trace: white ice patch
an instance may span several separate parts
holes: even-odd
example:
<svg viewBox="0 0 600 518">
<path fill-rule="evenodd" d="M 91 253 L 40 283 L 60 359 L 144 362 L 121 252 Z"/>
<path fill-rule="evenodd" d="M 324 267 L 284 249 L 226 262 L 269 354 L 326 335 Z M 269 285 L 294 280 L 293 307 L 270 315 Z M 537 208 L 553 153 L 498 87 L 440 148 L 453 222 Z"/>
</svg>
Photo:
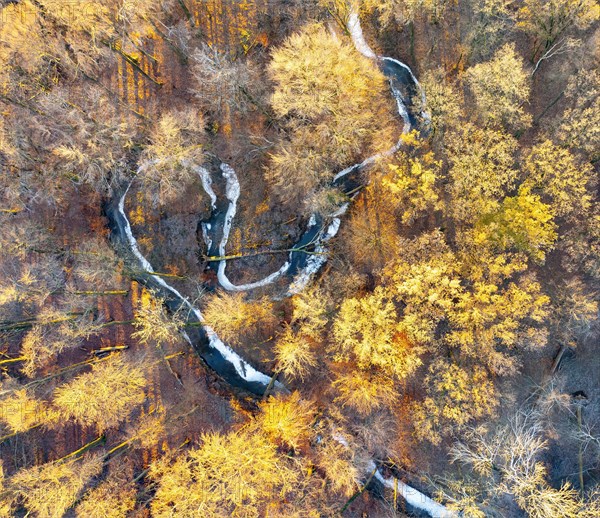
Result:
<svg viewBox="0 0 600 518">
<path fill-rule="evenodd" d="M 344 203 L 338 210 L 331 214 L 331 217 L 339 217 L 343 215 L 347 212 L 348 209 L 350 204 L 348 203 Z"/>
<path fill-rule="evenodd" d="M 225 359 L 227 361 L 233 365 L 240 377 L 250 382 L 257 382 L 267 386 L 270 382 L 272 378 L 258 371 L 243 359 L 220 339 L 214 330 L 209 326 L 204 326 L 208 336 L 210 346 L 218 350 Z M 280 383 L 278 387 L 283 387 Z"/>
<path fill-rule="evenodd" d="M 220 167 L 223 176 L 226 182 L 226 198 L 228 199 L 229 203 L 224 220 L 222 232 L 222 238 L 219 244 L 219 252 L 221 256 L 225 256 L 225 252 L 233 220 L 237 211 L 237 203 L 240 193 L 240 185 L 235 172 L 229 165 L 222 163 Z M 225 266 L 226 262 L 225 259 L 219 264 Z M 223 276 L 224 274 L 224 267 L 223 269 Z"/>
<path fill-rule="evenodd" d="M 208 231 L 210 230 L 211 226 L 209 223 L 202 223 L 201 226 L 202 233 L 203 237 L 203 239 L 207 247 L 207 250 L 211 250 L 210 249 L 212 245 L 212 240 L 209 235 Z"/>
<path fill-rule="evenodd" d="M 374 472 L 374 476 L 382 485 L 393 490 L 397 490 L 407 503 L 413 507 L 423 511 L 433 518 L 456 518 L 458 515 L 432 499 L 426 495 L 403 482 L 394 478 L 385 478 L 377 467 L 374 461 L 370 460 L 366 466 L 366 472 L 369 475 Z M 347 448 L 351 448 L 346 438 L 337 431 L 333 430 L 331 435 L 333 439 Z"/>
<path fill-rule="evenodd" d="M 349 448 L 349 444 L 345 437 L 336 431 L 335 431 L 331 434 L 333 439 L 347 448 Z"/>
<path fill-rule="evenodd" d="M 421 86 L 419 82 L 409 66 L 402 62 L 396 59 L 388 57 L 384 57 L 381 59 L 393 62 L 407 70 L 420 93 L 422 106 L 425 107 L 426 105 L 426 95 L 424 90 Z M 421 116 L 427 124 L 431 121 L 431 116 L 428 112 L 422 111 Z"/>
<path fill-rule="evenodd" d="M 204 190 L 210 198 L 211 202 L 211 206 L 213 210 L 217 208 L 216 207 L 217 197 L 212 187 L 212 179 L 209 171 L 205 168 L 197 165 L 193 163 L 188 160 L 183 160 L 182 165 L 189 168 L 193 171 L 198 175 L 200 179 Z"/>
<path fill-rule="evenodd" d="M 341 223 L 341 219 L 339 217 L 335 217 L 329 226 L 325 235 L 323 239 L 324 242 L 329 240 L 336 235 L 340 227 Z"/>
<path fill-rule="evenodd" d="M 376 59 L 377 56 L 367 43 L 364 37 L 358 14 L 354 11 L 351 11 L 349 17 L 347 25 L 349 31 L 355 46 L 358 51 L 367 58 Z"/>
<path fill-rule="evenodd" d="M 223 288 L 229 291 L 244 291 L 266 286 L 272 283 L 287 272 L 292 264 L 287 260 L 282 267 L 277 271 L 258 281 L 251 283 L 236 285 L 232 284 L 224 273 L 225 265 L 225 261 L 221 261 L 219 265 L 217 274 L 219 282 Z"/>
<path fill-rule="evenodd" d="M 369 475 L 375 471 L 374 477 L 383 485 L 393 490 L 397 490 L 407 503 L 413 507 L 423 511 L 433 518 L 454 518 L 459 516 L 421 492 L 401 481 L 394 478 L 385 478 L 381 473 L 379 469 L 376 469 L 376 465 L 374 461 L 370 460 L 367 464 L 366 471 Z M 346 438 L 337 431 L 334 430 L 331 435 L 333 439 L 347 448 L 351 448 Z"/>
<path fill-rule="evenodd" d="M 341 223 L 340 217 L 335 217 L 330 224 L 322 237 L 318 238 L 316 242 L 318 243 L 313 252 L 307 260 L 305 268 L 297 274 L 288 289 L 288 295 L 293 295 L 299 293 L 304 290 L 312 278 L 323 266 L 327 261 L 327 248 L 323 245 L 334 237 L 339 230 Z"/>
<path fill-rule="evenodd" d="M 404 134 L 409 132 L 411 128 L 410 120 L 408 112 L 405 105 L 404 100 L 401 93 L 397 89 L 392 86 L 390 80 L 390 86 L 392 94 L 396 101 L 399 115 L 400 115 L 404 122 L 404 125 L 402 133 Z"/>
<path fill-rule="evenodd" d="M 402 140 L 399 140 L 396 144 L 389 149 L 371 156 L 359 163 L 346 168 L 335 175 L 333 180 L 334 182 L 347 175 L 355 169 L 361 170 L 373 164 L 378 160 L 392 155 L 398 151 L 402 145 Z M 408 113 L 407 113 L 403 103 L 397 99 L 400 117 L 401 116 L 405 122 L 402 133 L 404 134 L 410 132 L 410 124 L 408 118 Z"/>
<path fill-rule="evenodd" d="M 353 170 L 356 166 L 356 164 L 346 168 L 335 175 L 333 180 L 334 182 L 341 178 L 345 176 Z"/>
<path fill-rule="evenodd" d="M 397 489 L 398 493 L 404 498 L 409 505 L 426 513 L 433 518 L 445 518 L 458 517 L 457 513 L 453 512 L 416 489 L 393 477 L 389 478 L 385 478 L 378 469 L 376 471 L 376 464 L 371 460 L 366 467 L 369 473 L 375 472 L 375 478 L 386 487 L 393 490 Z"/>
<path fill-rule="evenodd" d="M 194 170 L 198 173 L 204 190 L 211 199 L 211 206 L 213 210 L 217 208 L 216 207 L 217 197 L 212 187 L 212 179 L 208 170 L 202 167 L 198 166 L 194 166 Z"/>
<path fill-rule="evenodd" d="M 403 68 L 407 70 L 411 77 L 411 78 L 421 93 L 423 104 L 425 101 L 424 92 L 421 87 L 419 82 L 413 73 L 410 67 L 404 63 L 394 58 L 388 57 L 383 57 L 382 60 L 386 60 L 394 63 Z"/>
<path fill-rule="evenodd" d="M 312 278 L 321 268 L 326 263 L 327 259 L 325 250 L 318 246 L 314 253 L 319 253 L 323 255 L 312 255 L 308 258 L 306 266 L 299 274 L 298 273 L 288 288 L 288 294 L 291 295 L 297 294 L 304 290 Z"/>
</svg>

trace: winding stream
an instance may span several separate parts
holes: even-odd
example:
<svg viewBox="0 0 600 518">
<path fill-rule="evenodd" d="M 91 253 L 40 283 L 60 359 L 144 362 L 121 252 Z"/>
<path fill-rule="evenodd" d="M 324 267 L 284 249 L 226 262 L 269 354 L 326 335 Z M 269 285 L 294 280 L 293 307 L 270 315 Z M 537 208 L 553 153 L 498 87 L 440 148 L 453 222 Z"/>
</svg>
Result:
<svg viewBox="0 0 600 518">
<path fill-rule="evenodd" d="M 177 290 L 164 281 L 161 277 L 152 273 L 154 269 L 147 259 L 141 254 L 136 240 L 132 233 L 130 223 L 125 213 L 124 204 L 131 183 L 121 194 L 112 198 L 104 207 L 104 212 L 108 219 L 111 232 L 111 239 L 120 253 L 139 266 L 140 272 L 133 276 L 150 289 L 159 294 L 171 311 L 184 311 L 189 324 L 204 324 L 204 318 L 201 312 L 195 307 Z M 190 327 L 182 334 L 206 364 L 230 384 L 261 396 L 271 380 L 270 376 L 258 371 L 222 341 L 208 324 L 195 327 Z M 284 391 L 285 387 L 276 381 L 274 389 Z"/>
<path fill-rule="evenodd" d="M 297 242 L 293 245 L 287 261 L 276 271 L 256 282 L 237 285 L 231 282 L 225 272 L 227 260 L 218 261 L 216 268 L 219 284 L 225 289 L 231 291 L 245 291 L 271 284 L 283 275 L 287 275 L 291 280 L 287 295 L 298 293 L 305 288 L 314 274 L 318 272 L 327 260 L 327 252 L 326 243 L 337 234 L 341 223 L 341 217 L 350 205 L 346 203 L 334 213 L 324 217 L 318 214 L 312 214 L 305 231 Z M 366 57 L 377 60 L 382 71 L 389 81 L 392 95 L 396 101 L 398 112 L 404 123 L 402 133 L 406 133 L 417 126 L 417 121 L 411 111 L 411 99 L 420 92 L 425 106 L 424 93 L 412 71 L 407 65 L 393 58 L 376 56 L 365 41 L 357 14 L 353 13 L 349 17 L 348 28 L 357 50 Z M 230 165 L 221 162 L 220 167 L 225 184 L 225 195 L 228 205 L 226 210 L 222 209 L 223 203 L 219 203 L 219 209 L 213 211 L 209 219 L 201 223 L 203 236 L 210 257 L 226 257 L 226 247 L 240 194 L 240 186 L 235 172 Z M 401 138 L 392 148 L 367 158 L 361 162 L 348 167 L 336 174 L 330 185 L 345 193 L 355 191 L 355 197 L 359 186 L 357 179 L 359 173 L 379 160 L 390 156 L 399 150 L 402 145 Z M 207 182 L 205 178 L 207 172 L 205 168 L 201 176 L 204 189 L 213 201 L 213 210 L 217 205 L 211 179 Z M 428 118 L 426 113 L 421 113 L 422 118 L 427 122 Z"/>
<path fill-rule="evenodd" d="M 131 183 L 104 205 L 104 211 L 108 219 L 113 242 L 121 254 L 141 267 L 141 272 L 134 277 L 160 295 L 171 311 L 185 311 L 188 323 L 201 324 L 187 329 L 182 335 L 209 367 L 230 384 L 258 395 L 263 395 L 272 377 L 258 371 L 221 340 L 210 326 L 206 325 L 202 314 L 187 298 L 157 275 L 149 262 L 140 251 L 125 210 L 125 200 Z M 289 254 L 288 259 L 278 270 L 257 282 L 235 285 L 226 276 L 226 260 L 216 261 L 217 276 L 220 286 L 229 291 L 244 291 L 265 286 L 285 275 L 291 278 L 287 296 L 302 291 L 327 260 L 327 242 L 337 234 L 341 224 L 341 218 L 349 206 L 348 202 L 334 213 L 324 217 L 314 214 L 310 217 L 306 229 Z M 222 257 L 226 255 L 226 249 L 240 194 L 240 185 L 233 167 L 223 162 L 219 166 L 225 185 L 225 201 L 219 198 L 212 187 L 213 181 L 209 170 L 199 165 L 189 163 L 184 165 L 192 168 L 199 176 L 203 189 L 211 200 L 211 217 L 200 224 L 209 257 Z M 411 100 L 416 93 L 424 95 L 416 78 L 409 67 L 396 59 L 377 56 L 366 42 L 357 13 L 351 11 L 348 22 L 348 29 L 357 50 L 366 57 L 376 60 L 389 81 L 391 92 L 396 101 L 398 112 L 404 123 L 402 132 L 406 133 L 418 125 L 412 110 Z M 421 492 L 394 478 L 385 478 L 372 460 L 367 467 L 368 473 L 375 472 L 374 478 L 383 486 L 398 490 L 410 506 L 433 517 L 443 518 L 457 515 Z M 357 174 L 381 158 L 393 155 L 402 145 L 401 138 L 391 149 L 370 157 L 339 172 L 330 184 L 346 193 L 357 188 Z M 276 382 L 273 390 L 288 392 L 281 383 Z M 422 112 L 421 117 L 427 122 L 428 115 Z"/>
</svg>

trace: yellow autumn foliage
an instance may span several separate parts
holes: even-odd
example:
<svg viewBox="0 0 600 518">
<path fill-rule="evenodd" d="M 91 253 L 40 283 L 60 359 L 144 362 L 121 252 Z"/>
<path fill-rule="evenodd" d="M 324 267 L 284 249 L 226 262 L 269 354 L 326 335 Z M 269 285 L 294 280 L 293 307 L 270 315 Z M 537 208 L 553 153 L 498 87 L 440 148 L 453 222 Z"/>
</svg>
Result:
<svg viewBox="0 0 600 518">
<path fill-rule="evenodd" d="M 158 485 L 155 497 L 152 502 L 152 512 L 157 518 L 177 516 L 195 518 L 236 516 L 249 518 L 261 516 L 261 508 L 271 502 L 282 500 L 295 489 L 297 474 L 277 453 L 276 447 L 262 434 L 246 430 L 224 434 L 212 433 L 202 435 L 200 445 L 170 462 L 163 461 L 154 464 L 151 474 L 157 481 Z"/>
<path fill-rule="evenodd" d="M 294 391 L 291 395 L 272 397 L 260 404 L 261 413 L 258 419 L 258 425 L 262 431 L 277 444 L 282 443 L 297 450 L 309 437 L 311 425 L 315 415 L 315 409 L 313 403 L 302 399 L 299 391 Z"/>
<path fill-rule="evenodd" d="M 491 60 L 470 67 L 465 74 L 465 80 L 472 92 L 477 106 L 479 116 L 484 123 L 503 126 L 512 129 L 519 129 L 526 128 L 531 124 L 532 118 L 524 109 L 523 104 L 527 102 L 530 94 L 530 78 L 525 68 L 523 60 L 517 53 L 513 44 L 506 44 L 494 54 Z"/>
<path fill-rule="evenodd" d="M 102 457 L 97 455 L 73 462 L 66 462 L 50 463 L 19 470 L 10 480 L 10 489 L 20 496 L 23 500 L 25 508 L 39 518 L 60 518 L 75 502 L 80 493 L 90 479 L 101 472 L 103 463 Z"/>
<path fill-rule="evenodd" d="M 378 286 L 373 293 L 357 298 L 349 298 L 343 301 L 333 327 L 334 342 L 330 345 L 337 361 L 354 361 L 359 368 L 365 369 L 377 367 L 387 374 L 401 379 L 410 376 L 421 363 L 419 356 L 420 349 L 410 342 L 402 331 L 395 306 L 390 294 Z"/>
<path fill-rule="evenodd" d="M 145 400 L 145 388 L 147 384 L 147 380 L 143 370 L 139 367 L 131 364 L 118 357 L 114 357 L 93 365 L 92 371 L 79 376 L 55 390 L 53 403 L 64 419 L 73 419 L 83 426 L 95 426 L 100 431 L 116 426 L 130 415 L 134 408 L 142 404 Z"/>
<path fill-rule="evenodd" d="M 425 383 L 427 394 L 426 398 L 413 406 L 415 421 L 415 434 L 420 438 L 425 439 L 435 444 L 439 444 L 443 437 L 454 431 L 459 430 L 473 420 L 492 415 L 498 404 L 494 386 L 484 369 L 476 365 L 464 368 L 456 364 L 441 360 L 431 364 Z"/>
</svg>

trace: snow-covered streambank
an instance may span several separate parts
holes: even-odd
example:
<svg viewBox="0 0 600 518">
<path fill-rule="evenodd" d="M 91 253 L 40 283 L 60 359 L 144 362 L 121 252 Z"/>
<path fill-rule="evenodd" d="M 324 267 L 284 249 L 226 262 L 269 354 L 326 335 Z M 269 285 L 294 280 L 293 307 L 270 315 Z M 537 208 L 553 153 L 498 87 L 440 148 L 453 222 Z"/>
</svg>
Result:
<svg viewBox="0 0 600 518">
<path fill-rule="evenodd" d="M 356 49 L 364 56 L 371 59 L 376 59 L 378 57 L 365 40 L 361 25 L 360 26 L 360 21 L 357 11 L 351 10 L 348 18 L 347 27 L 354 43 Z"/>
<path fill-rule="evenodd" d="M 340 217 L 347 208 L 348 204 L 345 204 L 341 213 L 335 215 L 324 233 L 317 238 L 314 250 L 308 258 L 305 266 L 295 277 L 293 281 L 289 286 L 287 294 L 292 295 L 299 293 L 308 285 L 311 279 L 323 266 L 327 260 L 327 250 L 325 244 L 337 234 L 341 224 L 341 219 Z M 315 220 L 314 215 L 311 221 Z"/>
<path fill-rule="evenodd" d="M 365 40 L 358 14 L 352 9 L 347 22 L 347 27 L 355 47 L 363 56 L 374 60 L 387 61 L 394 63 L 401 68 L 407 71 L 416 88 L 420 90 L 424 99 L 424 95 L 416 78 L 409 67 L 405 64 L 393 58 L 383 57 L 379 57 L 371 48 Z M 394 86 L 394 78 L 390 76 L 389 80 L 392 94 L 396 101 L 399 114 L 404 122 L 403 134 L 409 132 L 411 128 L 411 124 L 409 114 L 406 105 L 406 101 L 399 89 Z M 373 162 L 382 156 L 388 156 L 394 153 L 399 149 L 401 142 L 398 142 L 393 148 L 386 152 L 366 160 L 372 159 Z"/>
<path fill-rule="evenodd" d="M 446 518 L 457 517 L 458 514 L 448 509 L 421 492 L 415 489 L 401 481 L 393 477 L 385 478 L 382 474 L 380 470 L 376 469 L 376 464 L 372 461 L 367 465 L 367 470 L 371 473 L 375 471 L 374 477 L 385 487 L 393 490 L 397 490 L 398 494 L 406 501 L 409 506 L 424 512 L 434 518 Z"/>
<path fill-rule="evenodd" d="M 423 493 L 401 481 L 393 477 L 385 478 L 372 459 L 365 465 L 365 475 L 370 477 L 372 473 L 374 478 L 385 487 L 396 491 L 405 499 L 409 506 L 424 512 L 434 518 L 458 518 L 458 514 L 449 510 Z M 332 431 L 331 437 L 346 448 L 351 448 L 345 437 L 336 431 Z"/>
</svg>

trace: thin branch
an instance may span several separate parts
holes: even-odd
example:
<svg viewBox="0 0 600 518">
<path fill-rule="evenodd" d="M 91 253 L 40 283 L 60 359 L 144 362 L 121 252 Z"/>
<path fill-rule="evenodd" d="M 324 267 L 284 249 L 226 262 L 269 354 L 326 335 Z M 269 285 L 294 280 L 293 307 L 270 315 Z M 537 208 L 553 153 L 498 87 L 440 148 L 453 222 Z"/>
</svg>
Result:
<svg viewBox="0 0 600 518">
<path fill-rule="evenodd" d="M 57 460 L 54 462 L 61 462 L 71 458 L 77 457 L 78 456 L 92 448 L 100 444 L 104 444 L 106 439 L 105 435 L 100 435 L 100 436 L 86 444 L 84 446 Z"/>
</svg>

